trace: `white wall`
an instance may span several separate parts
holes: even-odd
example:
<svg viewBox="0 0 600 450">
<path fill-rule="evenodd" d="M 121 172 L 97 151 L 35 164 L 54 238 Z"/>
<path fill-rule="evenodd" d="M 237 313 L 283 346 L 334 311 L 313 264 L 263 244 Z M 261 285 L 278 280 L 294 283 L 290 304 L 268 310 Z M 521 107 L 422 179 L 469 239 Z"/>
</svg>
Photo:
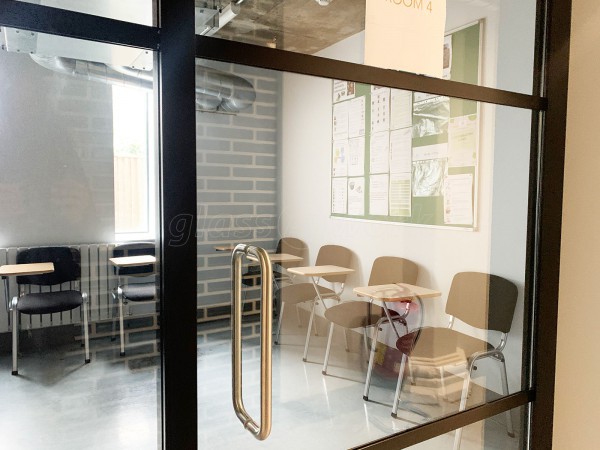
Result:
<svg viewBox="0 0 600 450">
<path fill-rule="evenodd" d="M 420 265 L 418 284 L 448 292 L 453 275 L 460 271 L 491 271 L 510 279 L 523 290 L 530 117 L 529 113 L 481 105 L 482 127 L 479 161 L 478 230 L 474 232 L 387 224 L 330 218 L 331 96 L 331 81 L 286 73 L 283 78 L 282 169 L 282 234 L 301 238 L 310 246 L 312 263 L 320 246 L 331 243 L 347 246 L 355 252 L 354 268 L 358 271 L 349 277 L 345 297 L 351 297 L 351 287 L 366 284 L 373 260 L 380 255 L 396 255 L 408 258 Z M 502 2 L 502 12 L 498 6 L 476 6 L 462 2 L 449 2 L 447 28 L 451 30 L 481 18 L 486 18 L 483 77 L 486 85 L 503 85 L 503 72 L 496 69 L 508 65 L 511 73 L 521 70 L 521 83 L 518 87 L 512 78 L 507 83 L 514 89 L 527 92 L 531 90 L 532 61 L 525 63 L 533 52 L 534 3 L 513 0 Z M 520 389 L 522 314 L 517 312 L 506 352 L 511 391 Z M 354 62 L 362 62 L 364 35 L 360 33 L 323 51 L 319 55 Z M 426 324 L 446 325 L 443 298 L 427 301 Z M 520 30 L 511 26 L 504 5 L 513 17 L 517 7 L 529 27 L 520 34 L 522 45 L 516 48 L 509 43 Z M 479 375 L 491 374 L 487 385 L 498 390 L 499 382 L 495 364 L 492 373 L 485 368 L 491 363 L 480 364 Z M 511 62 L 515 57 L 524 63 L 517 68 Z M 497 30 L 501 24 L 503 32 L 498 35 Z M 522 310 L 522 292 L 519 305 Z"/>
<path fill-rule="evenodd" d="M 600 129 L 597 124 L 600 92 L 597 88 L 597 75 L 600 70 L 600 3 L 587 0 L 573 0 L 567 131 L 560 284 L 559 296 L 557 360 L 554 421 L 554 449 L 587 449 L 598 448 L 598 418 L 600 414 L 600 403 L 598 399 L 598 375 L 600 371 L 600 359 L 598 355 L 600 304 L 592 281 L 597 279 L 600 268 L 600 205 L 599 201 L 600 179 L 597 174 L 600 166 L 600 154 L 597 149 L 600 138 Z"/>
<path fill-rule="evenodd" d="M 112 98 L 109 86 L 56 74 L 35 64 L 27 54 L 0 52 L 0 247 L 36 245 L 107 242 L 114 240 L 114 206 L 112 130 Z"/>
</svg>

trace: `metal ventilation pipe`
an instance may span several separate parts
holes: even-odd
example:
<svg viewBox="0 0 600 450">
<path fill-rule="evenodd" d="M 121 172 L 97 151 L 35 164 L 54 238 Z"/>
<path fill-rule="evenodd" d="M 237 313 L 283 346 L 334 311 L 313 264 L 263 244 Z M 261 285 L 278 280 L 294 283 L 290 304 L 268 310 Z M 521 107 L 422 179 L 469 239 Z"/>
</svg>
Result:
<svg viewBox="0 0 600 450">
<path fill-rule="evenodd" d="M 214 69 L 196 65 L 196 104 L 202 110 L 236 113 L 251 106 L 255 100 L 256 94 L 252 84 L 243 78 Z M 30 54 L 31 58 L 38 64 L 50 70 L 67 75 L 92 81 L 146 89 L 153 89 L 153 76 L 152 72 L 120 66 L 116 66 L 64 57 Z"/>
<path fill-rule="evenodd" d="M 119 68 L 120 70 L 116 70 L 111 66 L 101 63 L 74 59 L 65 57 L 30 54 L 31 58 L 39 65 L 55 72 L 60 73 L 82 79 L 110 84 L 149 89 L 153 87 L 152 73 L 128 68 Z"/>
<path fill-rule="evenodd" d="M 214 69 L 196 65 L 196 85 L 197 98 L 198 100 L 198 93 L 221 100 L 216 110 L 234 113 L 250 107 L 256 99 L 256 93 L 251 83 L 240 77 L 222 72 Z"/>
</svg>

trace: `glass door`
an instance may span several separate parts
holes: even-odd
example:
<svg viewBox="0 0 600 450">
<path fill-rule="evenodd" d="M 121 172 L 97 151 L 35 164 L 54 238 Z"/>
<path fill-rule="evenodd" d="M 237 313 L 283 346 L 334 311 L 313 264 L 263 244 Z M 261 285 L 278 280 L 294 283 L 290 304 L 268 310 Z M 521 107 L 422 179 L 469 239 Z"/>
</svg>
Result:
<svg viewBox="0 0 600 450">
<path fill-rule="evenodd" d="M 352 448 L 520 391 L 524 383 L 522 362 L 524 327 L 523 321 L 530 149 L 531 111 L 384 87 L 197 59 L 198 280 L 198 436 L 200 448 Z M 449 447 L 459 443 L 464 448 L 522 448 L 525 429 L 522 415 L 511 412 L 445 436 Z M 270 434 L 263 440 L 256 440 L 257 428 L 240 423 L 231 403 L 234 392 L 241 393 L 244 406 L 257 426 L 264 415 L 264 346 L 270 347 L 272 408 Z M 237 321 L 232 303 L 239 282 L 241 301 L 241 340 L 232 343 L 232 324 Z M 241 390 L 232 379 L 232 348 L 241 348 Z M 260 266 L 248 248 L 265 249 L 272 268 Z M 272 344 L 263 334 L 262 322 L 272 308 Z M 392 118 L 382 125 L 374 118 L 381 110 Z M 231 259 L 242 262 L 238 280 Z M 224 95 L 208 97 L 218 83 Z"/>
<path fill-rule="evenodd" d="M 435 436 L 435 447 L 524 448 L 530 416 L 539 441 L 541 411 L 552 410 L 548 386 L 541 382 L 535 415 L 530 408 L 537 390 L 531 357 L 538 286 L 544 293 L 554 287 L 545 267 L 556 268 L 551 254 L 537 255 L 541 240 L 551 244 L 552 229 L 541 237 L 538 215 L 552 217 L 552 200 L 541 201 L 540 183 L 561 173 L 562 165 L 542 165 L 561 153 L 562 122 L 549 128 L 543 161 L 537 140 L 550 101 L 540 96 L 543 33 L 549 32 L 549 48 L 569 36 L 558 21 L 535 28 L 560 7 L 537 1 L 491 0 L 466 5 L 461 0 L 446 0 L 441 80 L 364 65 L 369 3 L 328 1 L 196 1 L 195 95 L 192 84 L 192 40 L 192 3 L 184 1 L 72 7 L 66 1 L 1 2 L 2 141 L 0 262 L 6 312 L 0 314 L 0 363 L 7 375 L 1 422 L 11 429 L 8 445 L 23 448 L 53 447 L 188 448 L 197 436 L 201 448 L 361 447 L 375 440 L 374 448 L 401 431 L 426 448 L 425 438 Z M 440 5 L 433 1 L 386 1 L 388 7 L 426 14 Z M 56 260 L 49 248 L 66 249 L 76 273 L 65 280 L 64 255 Z M 477 406 L 478 423 L 454 432 L 472 416 L 453 414 Z M 561 88 L 556 69 L 548 75 L 550 98 Z M 541 353 L 535 364 L 554 370 L 551 351 Z M 552 315 L 538 314 L 543 336 L 554 325 Z M 432 429 L 439 424 L 453 431 L 440 437 Z M 561 104 L 545 118 L 554 125 Z M 36 434 L 17 427 L 36 422 Z M 192 103 L 195 107 L 196 146 L 193 141 Z M 399 42 L 391 40 L 388 52 L 395 52 Z M 135 93 L 112 85 L 133 85 Z M 542 298 L 540 311 L 553 306 Z M 47 414 L 49 404 L 62 414 Z M 139 94 L 157 87 L 157 95 Z"/>
</svg>

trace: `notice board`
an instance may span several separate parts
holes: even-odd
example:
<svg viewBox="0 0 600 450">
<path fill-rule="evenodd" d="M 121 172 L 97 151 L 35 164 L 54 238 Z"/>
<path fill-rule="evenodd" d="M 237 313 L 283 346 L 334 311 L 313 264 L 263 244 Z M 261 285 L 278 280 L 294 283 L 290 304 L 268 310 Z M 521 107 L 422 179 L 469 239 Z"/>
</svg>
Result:
<svg viewBox="0 0 600 450">
<path fill-rule="evenodd" d="M 476 229 L 479 143 L 479 106 L 477 102 L 345 81 L 334 80 L 332 104 L 331 201 L 331 216 L 376 221 L 470 229 Z M 446 35 L 444 45 L 444 78 L 474 84 L 479 84 L 482 23 L 477 22 Z"/>
</svg>

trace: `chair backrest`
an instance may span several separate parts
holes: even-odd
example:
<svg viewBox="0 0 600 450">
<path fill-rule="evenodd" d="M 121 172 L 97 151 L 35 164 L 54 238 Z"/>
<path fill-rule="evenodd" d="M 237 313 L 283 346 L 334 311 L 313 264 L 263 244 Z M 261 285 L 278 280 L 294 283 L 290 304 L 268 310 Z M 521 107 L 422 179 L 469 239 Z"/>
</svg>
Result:
<svg viewBox="0 0 600 450">
<path fill-rule="evenodd" d="M 324 245 L 319 250 L 316 260 L 316 265 L 332 265 L 349 268 L 352 254 L 351 250 L 345 247 L 336 245 Z M 344 283 L 347 275 L 334 275 L 323 277 L 326 281 L 333 283 L 335 282 Z"/>
<path fill-rule="evenodd" d="M 132 243 L 122 244 L 115 246 L 112 253 L 113 257 L 120 257 L 137 256 L 150 255 L 155 256 L 155 244 L 151 242 L 136 242 Z M 153 275 L 155 272 L 155 264 L 146 264 L 148 265 L 125 267 L 119 269 L 119 275 L 128 276 L 134 276 L 143 277 Z M 117 269 L 116 266 L 114 269 L 116 274 Z"/>
<path fill-rule="evenodd" d="M 401 283 L 416 284 L 418 273 L 418 265 L 412 261 L 400 257 L 388 256 L 383 256 L 375 259 L 373 263 L 368 284 L 370 286 L 388 284 Z"/>
<path fill-rule="evenodd" d="M 17 284 L 28 284 L 50 286 L 78 280 L 81 276 L 80 257 L 80 253 L 78 249 L 66 247 L 38 247 L 18 251 L 17 257 L 17 263 L 22 264 L 46 262 L 50 262 L 54 264 L 54 272 L 46 274 L 17 276 Z"/>
<path fill-rule="evenodd" d="M 499 276 L 477 272 L 462 272 L 456 274 L 453 279 L 446 306 L 446 313 L 455 317 L 476 328 L 500 331 L 506 333 L 510 331 L 518 295 L 518 291 L 515 284 Z"/>
<path fill-rule="evenodd" d="M 302 257 L 306 262 L 308 254 L 308 248 L 306 244 L 301 240 L 296 238 L 290 237 L 284 237 L 279 240 L 276 250 L 276 253 L 284 253 Z M 304 263 L 298 262 L 290 262 L 286 263 L 279 263 L 280 266 L 285 267 L 291 267 L 305 265 Z"/>
</svg>

